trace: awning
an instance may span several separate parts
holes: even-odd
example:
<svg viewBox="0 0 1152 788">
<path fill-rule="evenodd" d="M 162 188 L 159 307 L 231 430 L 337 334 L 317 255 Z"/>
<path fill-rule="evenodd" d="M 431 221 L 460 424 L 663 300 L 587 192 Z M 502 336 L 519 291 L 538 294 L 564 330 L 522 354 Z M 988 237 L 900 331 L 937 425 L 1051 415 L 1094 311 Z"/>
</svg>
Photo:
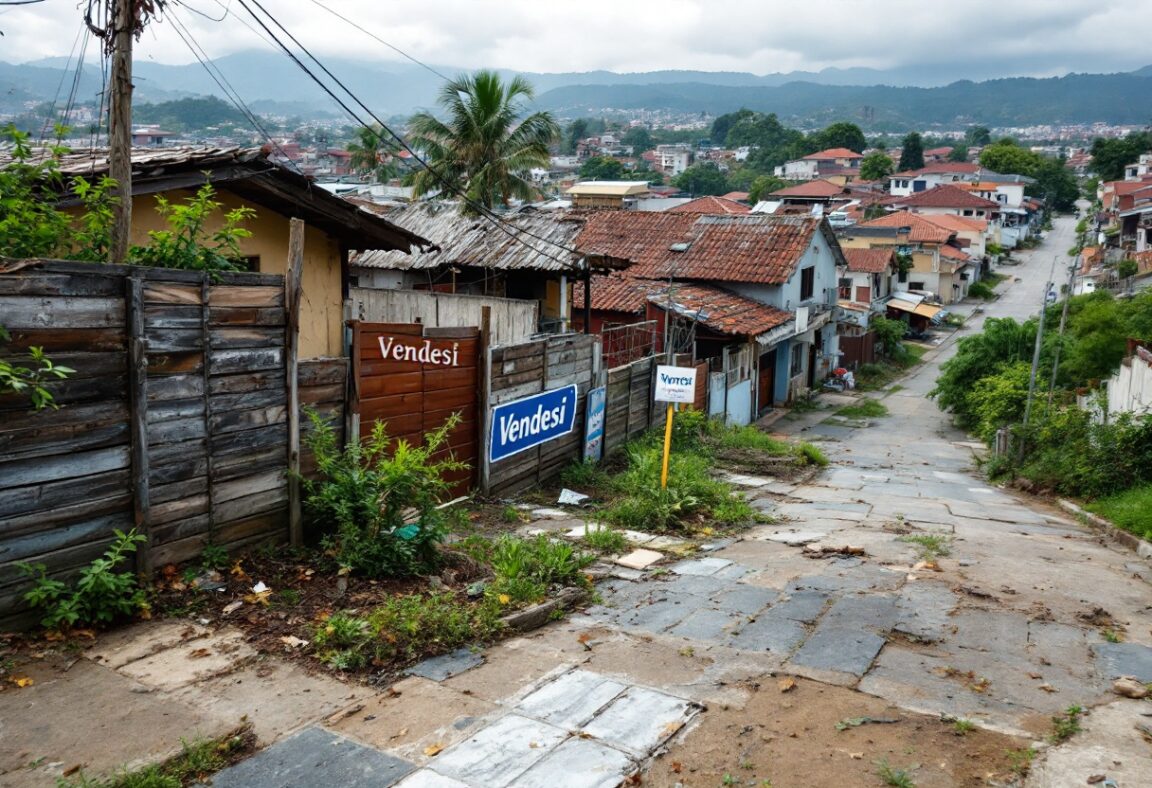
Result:
<svg viewBox="0 0 1152 788">
<path fill-rule="evenodd" d="M 940 307 L 922 303 L 914 308 L 912 312 L 917 315 L 930 319 L 934 319 L 938 314 L 944 310 Z"/>
</svg>

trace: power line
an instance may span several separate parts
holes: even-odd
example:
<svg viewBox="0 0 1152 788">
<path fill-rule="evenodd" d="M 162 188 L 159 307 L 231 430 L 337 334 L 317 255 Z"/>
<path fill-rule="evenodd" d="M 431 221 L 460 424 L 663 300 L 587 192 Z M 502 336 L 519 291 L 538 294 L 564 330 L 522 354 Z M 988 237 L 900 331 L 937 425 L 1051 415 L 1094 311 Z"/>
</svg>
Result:
<svg viewBox="0 0 1152 788">
<path fill-rule="evenodd" d="M 42 143 L 47 135 L 48 126 L 57 107 L 62 90 L 75 54 L 80 41 L 84 37 L 86 50 L 87 40 L 84 33 L 87 29 L 86 23 L 82 22 L 75 38 L 64 68 L 62 69 L 60 78 L 53 99 L 45 116 L 40 132 L 39 141 Z"/>
<path fill-rule="evenodd" d="M 448 191 L 458 196 L 479 215 L 485 218 L 499 230 L 538 254 L 560 264 L 566 268 L 574 268 L 571 261 L 560 258 L 541 250 L 519 236 L 527 235 L 570 254 L 577 254 L 576 250 L 521 228 L 511 226 L 486 207 L 474 201 L 459 187 L 446 178 L 411 148 L 406 141 L 386 124 L 305 47 L 272 15 L 256 0 L 251 1 L 306 55 L 384 130 Z M 333 90 L 315 75 L 267 26 L 264 22 L 251 8 L 245 0 L 239 0 L 240 4 L 253 18 L 276 42 L 280 49 L 349 115 L 354 120 L 362 126 L 369 127 Z M 382 136 L 373 130 L 382 141 Z"/>
</svg>

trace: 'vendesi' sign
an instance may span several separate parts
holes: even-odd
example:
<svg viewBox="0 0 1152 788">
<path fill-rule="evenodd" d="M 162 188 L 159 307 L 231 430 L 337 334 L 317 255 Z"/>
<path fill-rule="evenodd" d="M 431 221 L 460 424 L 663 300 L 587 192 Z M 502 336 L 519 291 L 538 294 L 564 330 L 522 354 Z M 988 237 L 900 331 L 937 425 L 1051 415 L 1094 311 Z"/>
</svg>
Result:
<svg viewBox="0 0 1152 788">
<path fill-rule="evenodd" d="M 576 384 L 541 393 L 500 405 L 493 409 L 489 439 L 489 461 L 495 462 L 569 433 L 574 428 L 577 397 Z"/>
</svg>

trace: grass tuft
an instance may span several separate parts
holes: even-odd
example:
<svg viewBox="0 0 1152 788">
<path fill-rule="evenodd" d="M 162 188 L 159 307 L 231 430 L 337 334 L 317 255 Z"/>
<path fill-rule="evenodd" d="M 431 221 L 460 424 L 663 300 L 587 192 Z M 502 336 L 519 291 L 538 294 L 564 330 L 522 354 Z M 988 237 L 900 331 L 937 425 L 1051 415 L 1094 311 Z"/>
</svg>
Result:
<svg viewBox="0 0 1152 788">
<path fill-rule="evenodd" d="M 1105 518 L 1124 530 L 1144 538 L 1152 539 L 1152 482 L 1117 494 L 1101 498 L 1086 505 L 1088 510 Z"/>
<path fill-rule="evenodd" d="M 888 415 L 888 408 L 880 401 L 868 398 L 864 398 L 857 404 L 844 407 L 836 411 L 836 415 L 846 418 L 853 418 L 857 419 L 868 418 L 876 418 Z"/>
<path fill-rule="evenodd" d="M 950 555 L 952 538 L 949 534 L 939 533 L 924 533 L 899 537 L 899 541 L 916 545 L 921 560 L 931 561 L 937 558 Z"/>
</svg>

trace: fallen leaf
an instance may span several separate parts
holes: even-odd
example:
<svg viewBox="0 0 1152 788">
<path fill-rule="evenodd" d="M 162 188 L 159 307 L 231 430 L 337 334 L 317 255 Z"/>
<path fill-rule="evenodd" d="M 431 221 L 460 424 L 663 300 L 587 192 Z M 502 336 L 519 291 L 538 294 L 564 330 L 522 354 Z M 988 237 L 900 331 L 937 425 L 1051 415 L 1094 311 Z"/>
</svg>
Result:
<svg viewBox="0 0 1152 788">
<path fill-rule="evenodd" d="M 1029 672 L 1027 675 L 1032 679 L 1037 680 L 1042 678 L 1042 674 L 1037 673 L 1033 672 Z"/>
<path fill-rule="evenodd" d="M 680 730 L 683 726 L 683 722 L 679 721 L 674 721 L 666 724 L 663 729 L 663 733 L 664 737 L 670 737 Z"/>
<path fill-rule="evenodd" d="M 671 763 L 671 768 L 673 772 L 677 774 L 681 773 L 682 768 L 682 764 L 676 760 Z"/>
<path fill-rule="evenodd" d="M 1055 693 L 1059 691 L 1050 684 L 1046 683 L 1039 685 L 1039 689 L 1040 689 L 1048 693 Z"/>
<path fill-rule="evenodd" d="M 297 648 L 308 645 L 309 641 L 290 635 L 281 637 L 280 639 L 284 644 L 290 648 Z"/>
<path fill-rule="evenodd" d="M 238 600 L 226 605 L 223 609 L 223 614 L 228 615 L 234 612 L 238 609 L 243 606 L 244 602 L 242 600 Z"/>
<path fill-rule="evenodd" d="M 433 757 L 435 756 L 444 749 L 444 745 L 437 743 L 424 748 L 423 754 L 428 757 Z"/>
<path fill-rule="evenodd" d="M 1102 774 L 1098 774 L 1087 777 L 1087 784 L 1097 784 L 1102 782 L 1106 779 L 1106 775 Z"/>
<path fill-rule="evenodd" d="M 783 678 L 778 680 L 778 687 L 780 692 L 785 693 L 794 690 L 797 685 L 794 679 L 788 678 Z"/>
<path fill-rule="evenodd" d="M 853 752 L 849 753 L 849 757 L 854 760 L 862 760 L 864 756 L 864 752 Z"/>
<path fill-rule="evenodd" d="M 69 767 L 63 771 L 62 776 L 69 777 L 75 774 L 83 768 L 83 764 L 74 764 L 73 766 Z"/>
<path fill-rule="evenodd" d="M 242 599 L 249 604 L 258 604 L 266 606 L 270 605 L 271 590 L 264 590 L 251 594 L 245 595 Z"/>
<path fill-rule="evenodd" d="M 242 566 L 243 558 L 235 562 L 231 568 L 230 573 L 234 576 L 241 580 L 246 580 L 248 577 Z"/>
<path fill-rule="evenodd" d="M 34 679 L 27 677 L 14 677 L 9 680 L 19 688 L 25 688 L 34 684 Z"/>
<path fill-rule="evenodd" d="M 198 659 L 210 656 L 210 652 L 208 648 L 201 647 L 194 650 L 187 655 L 187 659 Z"/>
</svg>

